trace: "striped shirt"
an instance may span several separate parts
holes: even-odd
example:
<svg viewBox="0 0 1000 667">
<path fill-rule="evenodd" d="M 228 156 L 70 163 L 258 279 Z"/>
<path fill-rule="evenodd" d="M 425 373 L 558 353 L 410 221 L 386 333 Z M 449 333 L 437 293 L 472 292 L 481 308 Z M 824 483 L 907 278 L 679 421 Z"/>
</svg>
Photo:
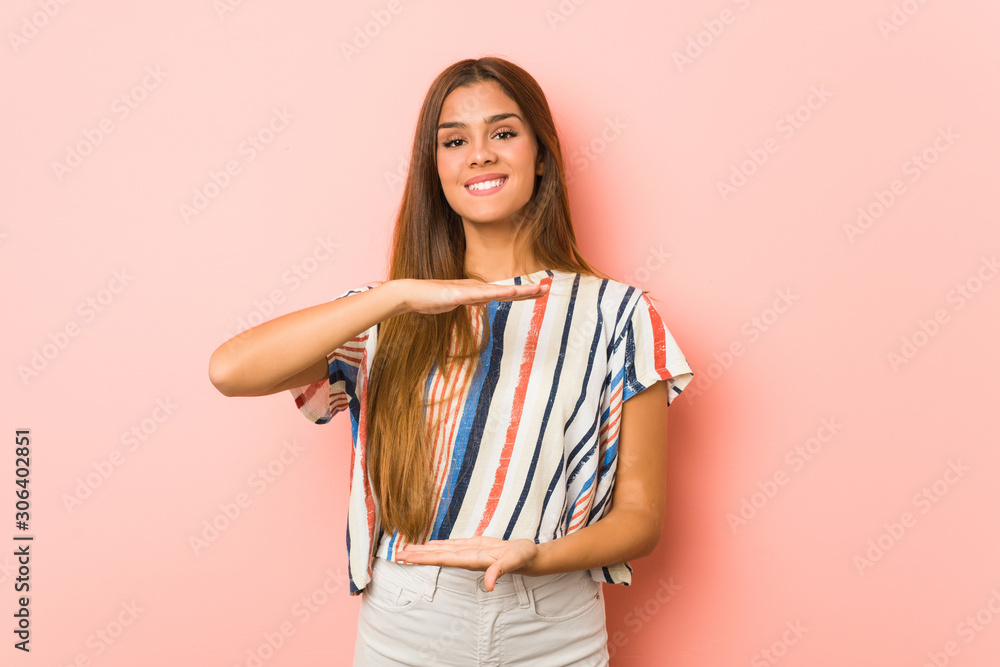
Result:
<svg viewBox="0 0 1000 667">
<path fill-rule="evenodd" d="M 561 271 L 545 270 L 491 284 L 550 283 L 549 293 L 537 299 L 488 302 L 489 342 L 479 357 L 479 368 L 467 383 L 467 365 L 458 360 L 447 380 L 435 364 L 425 382 L 425 412 L 431 425 L 436 495 L 436 516 L 419 542 L 486 535 L 507 540 L 526 538 L 541 543 L 565 536 L 599 520 L 609 509 L 617 460 L 618 440 L 623 402 L 660 380 L 668 381 L 668 406 L 694 375 L 650 299 L 635 287 L 612 280 Z M 400 534 L 382 532 L 376 501 L 366 469 L 365 411 L 368 375 L 376 348 L 377 324 L 328 354 L 329 378 L 291 391 L 300 412 L 317 424 L 326 423 L 341 410 L 350 410 L 353 442 L 347 535 L 351 595 L 358 595 L 370 580 L 373 556 L 393 560 L 406 542 Z M 630 585 L 632 570 L 628 562 L 589 570 L 596 581 Z M 345 298 L 382 284 L 379 280 L 350 290 L 335 298 Z M 482 335 L 480 318 L 472 317 L 475 332 Z"/>
</svg>

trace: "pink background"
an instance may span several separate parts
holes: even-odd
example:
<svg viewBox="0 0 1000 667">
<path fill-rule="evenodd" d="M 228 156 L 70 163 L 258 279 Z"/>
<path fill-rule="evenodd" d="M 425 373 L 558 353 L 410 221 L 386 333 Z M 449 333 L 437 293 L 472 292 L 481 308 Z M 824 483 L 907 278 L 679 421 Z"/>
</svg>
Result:
<svg viewBox="0 0 1000 667">
<path fill-rule="evenodd" d="M 1000 650 L 998 363 L 997 87 L 1000 5 L 987 1 L 794 3 L 772 1 L 420 3 L 231 0 L 154 3 L 15 0 L 3 7 L 0 269 L 4 318 L 0 476 L 0 599 L 3 665 L 236 666 L 305 667 L 350 663 L 359 599 L 347 595 L 344 535 L 350 436 L 346 414 L 320 428 L 305 421 L 287 395 L 226 399 L 207 381 L 208 356 L 241 325 L 315 304 L 384 274 L 390 233 L 419 106 L 434 76 L 458 59 L 493 54 L 511 59 L 537 77 L 553 109 L 570 169 L 574 220 L 585 256 L 620 280 L 649 290 L 697 376 L 670 412 L 668 521 L 658 550 L 634 564 L 633 587 L 605 587 L 614 666 L 994 665 Z M 31 654 L 14 650 L 14 430 L 31 428 Z M 193 216 L 196 189 L 211 196 Z M 203 532 L 212 520 L 224 528 L 211 539 Z M 874 216 L 858 225 L 859 206 Z"/>
</svg>

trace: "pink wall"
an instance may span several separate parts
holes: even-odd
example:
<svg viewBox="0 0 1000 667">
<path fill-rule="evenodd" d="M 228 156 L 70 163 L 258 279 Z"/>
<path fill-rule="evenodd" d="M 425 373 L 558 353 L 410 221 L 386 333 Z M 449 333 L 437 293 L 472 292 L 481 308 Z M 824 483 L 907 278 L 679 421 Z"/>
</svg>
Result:
<svg viewBox="0 0 1000 667">
<path fill-rule="evenodd" d="M 419 105 L 433 76 L 457 59 L 497 53 L 535 75 L 549 97 L 572 169 L 574 215 L 584 251 L 599 267 L 652 293 L 697 376 L 670 413 L 669 519 L 657 553 L 636 562 L 633 587 L 605 587 L 615 666 L 993 665 L 1000 651 L 998 384 L 997 84 L 1000 5 L 976 1 L 799 3 L 747 0 L 632 4 L 577 0 L 489 3 L 191 1 L 156 3 L 13 0 L 3 9 L 0 270 L 4 319 L 2 406 L 0 607 L 6 620 L 3 665 L 242 666 L 299 667 L 348 663 L 359 601 L 346 593 L 344 533 L 350 438 L 346 414 L 321 428 L 307 423 L 286 396 L 223 398 L 207 380 L 208 355 L 240 325 L 324 301 L 352 286 L 383 277 L 388 238 Z M 31 654 L 13 650 L 15 429 L 31 430 Z M 191 543 L 213 519 L 226 528 L 199 547 Z M 351 54 L 342 49 L 367 30 L 375 35 Z"/>
</svg>

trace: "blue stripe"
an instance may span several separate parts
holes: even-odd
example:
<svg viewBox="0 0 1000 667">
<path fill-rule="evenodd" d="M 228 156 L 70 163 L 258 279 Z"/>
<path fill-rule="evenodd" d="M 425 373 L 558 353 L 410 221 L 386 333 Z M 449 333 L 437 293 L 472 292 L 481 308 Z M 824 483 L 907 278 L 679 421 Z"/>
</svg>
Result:
<svg viewBox="0 0 1000 667">
<path fill-rule="evenodd" d="M 580 275 L 576 274 L 567 313 L 563 323 L 563 328 L 558 359 L 551 382 L 548 399 L 537 437 L 535 448 L 523 487 L 517 503 L 504 535 L 503 539 L 509 539 L 519 517 L 530 489 L 540 456 L 541 447 L 558 390 L 569 334 L 570 327 L 565 324 L 571 322 L 575 311 L 576 299 L 579 287 Z M 549 307 L 547 302 L 545 312 L 546 316 L 549 312 Z M 520 283 L 519 277 L 515 282 Z M 547 275 L 553 275 L 551 271 Z"/>
<path fill-rule="evenodd" d="M 539 543 L 541 527 L 543 522 L 541 519 L 547 516 L 549 503 L 557 484 L 561 479 L 563 475 L 565 467 L 565 457 L 559 463 L 548 485 L 544 499 L 538 527 L 537 526 L 534 539 L 535 543 Z M 565 511 L 565 494 L 563 494 L 564 511 Z"/>
<path fill-rule="evenodd" d="M 480 356 L 476 375 L 470 380 L 470 389 L 462 409 L 462 418 L 457 431 L 452 451 L 448 477 L 442 494 L 430 539 L 447 539 L 442 536 L 442 527 L 448 514 L 450 501 L 453 497 L 470 442 L 474 435 L 475 444 L 471 453 L 473 460 L 478 452 L 478 447 L 485 424 L 475 425 L 476 410 L 473 405 L 481 394 L 487 375 L 483 369 L 489 368 L 492 358 L 492 347 L 488 345 Z M 489 302 L 488 307 L 488 322 L 492 324 L 496 311 L 496 302 Z M 446 533 L 450 534 L 451 526 Z"/>
<path fill-rule="evenodd" d="M 478 455 L 482 434 L 486 424 L 489 410 L 499 377 L 499 369 L 503 351 L 504 335 L 507 319 L 512 302 L 502 302 L 490 301 L 489 306 L 493 344 L 488 358 L 488 369 L 482 382 L 482 388 L 472 428 L 465 449 L 465 454 L 454 484 L 450 502 L 446 503 L 442 500 L 442 504 L 447 506 L 444 519 L 441 523 L 434 539 L 448 539 L 461 509 Z"/>
<path fill-rule="evenodd" d="M 597 321 L 591 346 L 586 373 L 580 395 L 571 418 L 568 423 L 571 423 L 583 404 L 586 397 L 586 391 L 589 386 L 594 363 L 597 356 L 598 344 L 603 326 L 603 313 L 600 307 L 608 280 L 603 280 L 599 289 L 596 309 L 597 315 Z M 599 426 L 598 415 L 595 414 L 591 427 L 584 435 L 580 442 L 573 447 L 567 459 L 567 465 L 571 464 L 580 453 L 581 448 L 591 439 Z M 588 459 L 590 454 L 578 463 L 566 481 L 568 487 L 578 473 L 583 462 Z"/>
<path fill-rule="evenodd" d="M 592 508 L 589 516 L 587 521 L 585 525 L 589 525 L 593 520 L 594 516 L 601 516 L 600 512 L 605 505 L 607 500 L 609 500 L 612 494 L 605 493 L 601 498 Z"/>
<path fill-rule="evenodd" d="M 580 500 L 586 493 L 594 483 L 596 475 L 596 471 L 591 477 L 589 477 L 580 490 L 577 494 L 572 505 L 574 511 L 577 509 L 576 505 Z M 572 515 L 570 518 L 570 522 L 572 522 Z M 585 523 L 582 525 L 586 525 L 586 521 Z"/>
</svg>

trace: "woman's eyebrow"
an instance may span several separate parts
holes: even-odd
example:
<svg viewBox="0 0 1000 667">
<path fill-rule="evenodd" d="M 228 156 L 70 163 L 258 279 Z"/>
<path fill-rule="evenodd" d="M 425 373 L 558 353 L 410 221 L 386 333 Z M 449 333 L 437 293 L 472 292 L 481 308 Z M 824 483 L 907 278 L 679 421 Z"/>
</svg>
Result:
<svg viewBox="0 0 1000 667">
<path fill-rule="evenodd" d="M 523 123 L 523 119 L 516 113 L 509 112 L 497 114 L 484 118 L 484 123 L 488 125 L 511 117 L 519 119 Z M 459 128 L 463 129 L 467 127 L 465 123 L 458 121 L 448 121 L 440 124 L 437 129 L 439 130 L 451 128 Z"/>
</svg>

